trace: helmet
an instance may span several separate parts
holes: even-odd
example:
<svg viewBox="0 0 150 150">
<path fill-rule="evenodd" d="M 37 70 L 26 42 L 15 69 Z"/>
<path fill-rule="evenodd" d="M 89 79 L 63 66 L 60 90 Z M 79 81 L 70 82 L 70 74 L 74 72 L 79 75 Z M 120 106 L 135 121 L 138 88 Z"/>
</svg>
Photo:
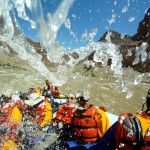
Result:
<svg viewBox="0 0 150 150">
<path fill-rule="evenodd" d="M 147 94 L 146 101 L 147 106 L 150 106 L 150 89 L 149 89 Z"/>
<path fill-rule="evenodd" d="M 90 99 L 90 95 L 89 91 L 78 91 L 76 94 L 76 99 L 79 101 L 83 99 L 83 100 L 88 101 Z"/>
</svg>

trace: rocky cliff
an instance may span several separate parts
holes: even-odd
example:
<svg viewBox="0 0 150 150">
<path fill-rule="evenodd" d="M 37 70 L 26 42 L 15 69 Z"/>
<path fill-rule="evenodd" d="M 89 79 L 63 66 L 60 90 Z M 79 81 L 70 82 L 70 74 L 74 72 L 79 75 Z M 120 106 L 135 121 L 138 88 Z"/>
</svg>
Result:
<svg viewBox="0 0 150 150">
<path fill-rule="evenodd" d="M 137 33 L 131 38 L 135 41 L 141 41 L 148 42 L 150 45 L 150 8 L 149 8 L 143 20 L 139 23 L 139 28 L 138 26 Z"/>
<path fill-rule="evenodd" d="M 131 37 L 125 34 L 123 38 L 122 35 L 114 31 L 109 31 L 104 34 L 100 39 L 99 41 L 103 41 L 104 42 L 107 40 L 105 39 L 108 32 L 111 32 L 111 36 L 110 36 L 112 43 L 113 43 L 118 46 L 118 47 L 120 51 L 123 56 L 123 60 L 122 63 L 123 67 L 131 67 L 135 70 L 141 72 L 149 72 L 150 70 L 150 57 L 149 59 L 150 51 L 150 47 L 149 45 L 146 50 L 147 54 L 147 60 L 144 62 L 143 62 L 140 60 L 138 64 L 133 65 L 133 62 L 135 58 L 136 51 L 136 47 L 139 47 L 143 42 L 147 42 L 150 45 L 150 8 L 149 8 L 144 18 L 139 24 L 139 26 L 137 30 L 137 33 Z M 89 57 L 88 59 L 91 60 L 93 59 L 94 52 Z M 111 60 L 108 60 L 108 65 L 112 64 L 111 63 Z M 132 55 L 128 55 L 128 51 L 129 51 L 133 54 Z"/>
<path fill-rule="evenodd" d="M 138 40 L 134 38 L 136 37 L 135 36 L 131 37 L 127 35 L 124 36 L 124 38 L 122 38 L 121 34 L 118 33 L 113 31 L 108 31 L 111 32 L 111 37 L 110 35 L 112 43 L 114 43 L 119 48 L 120 52 L 121 53 L 123 57 L 122 66 L 125 67 L 131 67 L 135 70 L 141 72 L 149 72 L 150 70 L 150 59 L 148 58 L 150 51 L 150 46 L 148 46 L 146 50 L 147 54 L 147 60 L 144 62 L 141 61 L 141 58 L 140 60 L 137 64 L 133 64 L 134 60 L 136 56 L 136 48 L 140 46 L 141 46 L 142 43 L 145 42 L 149 43 L 149 41 L 143 41 L 143 39 Z M 106 41 L 105 38 L 107 33 L 105 33 L 101 39 L 98 41 L 104 41 L 102 42 Z M 111 64 L 111 60 L 108 60 L 108 64 L 110 65 Z M 128 55 L 129 50 L 131 53 L 131 55 Z M 138 34 L 142 34 L 140 31 Z M 139 57 L 141 57 L 140 55 Z"/>
</svg>

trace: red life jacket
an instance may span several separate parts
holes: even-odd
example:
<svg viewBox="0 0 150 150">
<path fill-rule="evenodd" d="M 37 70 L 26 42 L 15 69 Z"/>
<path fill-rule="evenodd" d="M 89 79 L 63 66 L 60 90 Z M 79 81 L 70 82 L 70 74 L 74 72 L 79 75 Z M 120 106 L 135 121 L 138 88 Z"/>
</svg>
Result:
<svg viewBox="0 0 150 150">
<path fill-rule="evenodd" d="M 78 142 L 88 143 L 95 142 L 97 141 L 99 136 L 98 137 L 98 132 L 97 123 L 95 119 L 96 111 L 97 113 L 97 108 L 93 106 L 90 106 L 90 108 L 86 110 L 81 110 L 77 109 L 74 114 L 73 121 L 74 128 L 74 132 L 75 140 L 80 141 Z"/>
<path fill-rule="evenodd" d="M 30 107 L 30 106 L 26 108 L 28 109 L 24 111 L 28 111 L 28 114 L 32 117 L 31 121 L 33 122 L 37 122 L 38 124 L 42 123 L 43 120 L 45 116 L 44 112 L 45 110 L 45 105 L 41 103 L 44 103 L 44 101 L 41 101 L 40 103 L 34 106 Z"/>
<path fill-rule="evenodd" d="M 60 95 L 60 92 L 57 90 L 52 90 L 51 93 L 52 91 L 52 96 L 55 96 L 53 97 L 58 96 Z"/>
<path fill-rule="evenodd" d="M 23 102 L 21 100 L 17 100 L 19 101 L 15 101 L 17 102 L 15 103 L 19 110 L 25 110 Z"/>
<path fill-rule="evenodd" d="M 0 118 L 0 123 L 2 127 L 9 129 L 8 132 L 7 131 L 4 135 L 3 133 L 0 138 L 4 139 L 6 140 L 11 139 L 15 140 L 20 138 L 19 137 L 17 133 L 18 132 L 15 132 L 18 126 L 18 125 L 17 123 L 12 121 L 11 118 L 12 112 L 15 106 L 9 105 L 9 102 L 8 105 L 9 106 L 2 108 L 1 112 L 2 110 L 2 114 Z"/>
<path fill-rule="evenodd" d="M 70 107 L 65 104 L 62 104 L 62 105 L 57 114 L 55 119 L 57 120 L 55 121 L 60 121 L 65 122 L 69 124 L 72 122 L 73 113 L 74 107 Z"/>
<path fill-rule="evenodd" d="M 15 106 L 8 105 L 7 107 L 3 108 L 2 109 L 3 116 L 6 118 L 10 118 L 11 117 L 12 111 L 14 107 Z"/>
<path fill-rule="evenodd" d="M 119 117 L 117 125 L 116 136 L 116 148 L 118 148 L 120 150 L 131 150 L 135 149 L 142 150 L 146 150 L 150 149 L 150 122 L 148 121 L 146 116 L 148 116 L 145 112 L 141 114 L 132 114 L 134 115 L 127 113 L 122 113 Z"/>
</svg>

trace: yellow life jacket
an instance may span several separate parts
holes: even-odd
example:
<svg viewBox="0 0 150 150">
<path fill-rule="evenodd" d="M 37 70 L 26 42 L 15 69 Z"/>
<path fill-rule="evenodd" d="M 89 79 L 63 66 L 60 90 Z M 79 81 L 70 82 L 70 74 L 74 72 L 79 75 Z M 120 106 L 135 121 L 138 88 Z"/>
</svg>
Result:
<svg viewBox="0 0 150 150">
<path fill-rule="evenodd" d="M 144 137 L 147 133 L 149 128 L 150 128 L 150 119 L 149 121 L 150 117 L 149 118 L 148 120 L 148 116 L 145 112 L 141 114 L 132 114 L 138 118 L 141 124 L 142 129 L 142 133 L 143 137 L 144 139 Z M 150 134 L 150 133 L 148 134 L 149 136 Z"/>
<path fill-rule="evenodd" d="M 12 121 L 17 121 L 18 122 L 22 120 L 22 114 L 18 108 L 19 107 L 15 106 L 12 111 L 11 117 Z"/>
<path fill-rule="evenodd" d="M 44 116 L 43 121 L 40 123 L 40 127 L 42 127 L 46 125 L 49 125 L 51 123 L 52 119 L 52 107 L 50 103 L 46 101 L 45 103 Z"/>
<path fill-rule="evenodd" d="M 41 91 L 40 88 L 37 87 L 35 90 L 35 94 L 36 93 L 39 95 L 41 95 Z"/>
<path fill-rule="evenodd" d="M 4 145 L 1 150 L 19 150 L 19 149 L 14 141 L 10 140 L 7 140 L 4 144 Z"/>
</svg>

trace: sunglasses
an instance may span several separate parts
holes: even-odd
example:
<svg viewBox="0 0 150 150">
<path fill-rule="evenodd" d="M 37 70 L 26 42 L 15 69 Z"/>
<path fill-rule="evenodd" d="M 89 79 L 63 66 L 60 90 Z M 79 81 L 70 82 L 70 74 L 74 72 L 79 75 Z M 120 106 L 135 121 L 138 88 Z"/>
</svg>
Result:
<svg viewBox="0 0 150 150">
<path fill-rule="evenodd" d="M 67 97 L 68 101 L 70 98 L 72 100 L 76 98 L 72 97 Z"/>
</svg>

